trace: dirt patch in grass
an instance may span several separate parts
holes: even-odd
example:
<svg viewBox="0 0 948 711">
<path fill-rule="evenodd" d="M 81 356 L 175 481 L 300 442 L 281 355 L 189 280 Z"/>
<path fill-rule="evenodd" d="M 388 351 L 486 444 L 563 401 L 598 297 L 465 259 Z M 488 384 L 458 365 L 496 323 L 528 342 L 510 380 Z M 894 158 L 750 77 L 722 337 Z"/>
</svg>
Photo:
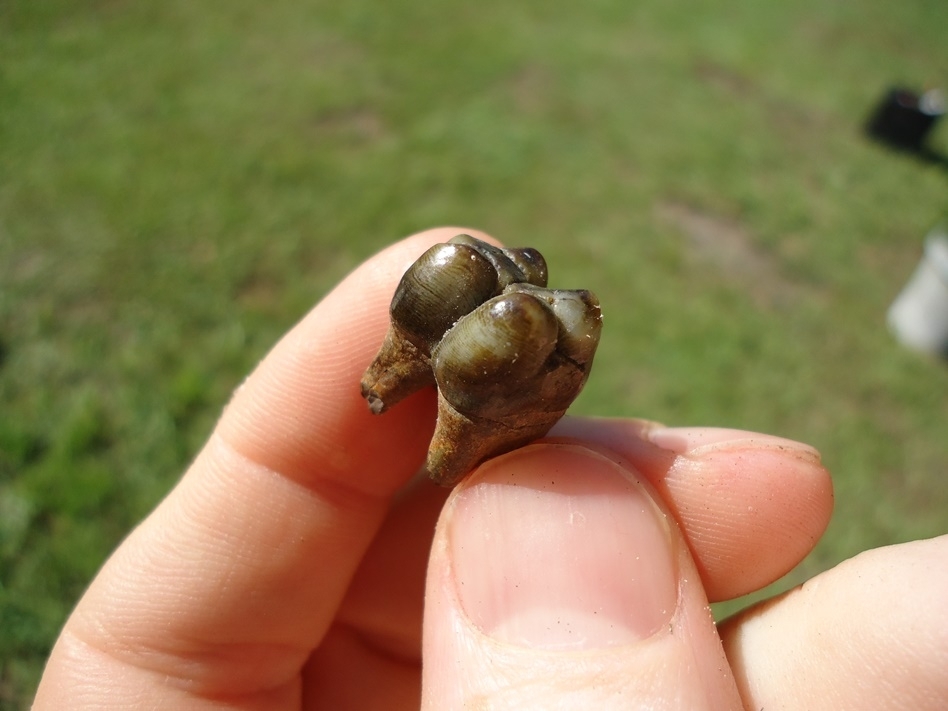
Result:
<svg viewBox="0 0 948 711">
<path fill-rule="evenodd" d="M 313 125 L 316 132 L 320 134 L 329 134 L 341 136 L 357 142 L 371 143 L 379 141 L 386 137 L 389 133 L 381 116 L 367 107 L 354 107 L 352 108 L 328 111 L 314 118 Z"/>
<path fill-rule="evenodd" d="M 782 274 L 776 259 L 757 245 L 749 230 L 734 218 L 714 214 L 683 202 L 667 201 L 659 203 L 656 209 L 656 216 L 660 221 L 673 227 L 685 237 L 686 254 L 691 260 L 713 266 L 733 284 L 740 285 L 759 306 L 778 307 L 792 300 L 797 294 L 798 286 Z"/>
<path fill-rule="evenodd" d="M 528 115 L 540 115 L 550 107 L 550 98 L 555 79 L 553 72 L 547 67 L 538 63 L 529 63 L 518 70 L 509 78 L 507 88 L 517 110 Z"/>
<path fill-rule="evenodd" d="M 829 130 L 833 125 L 831 118 L 809 106 L 788 100 L 771 91 L 763 84 L 753 77 L 711 60 L 703 59 L 695 62 L 693 72 L 700 81 L 730 96 L 738 101 L 754 104 L 762 108 L 765 116 L 774 128 L 782 133 L 786 138 L 793 137 L 796 143 L 812 145 L 814 132 Z"/>
</svg>

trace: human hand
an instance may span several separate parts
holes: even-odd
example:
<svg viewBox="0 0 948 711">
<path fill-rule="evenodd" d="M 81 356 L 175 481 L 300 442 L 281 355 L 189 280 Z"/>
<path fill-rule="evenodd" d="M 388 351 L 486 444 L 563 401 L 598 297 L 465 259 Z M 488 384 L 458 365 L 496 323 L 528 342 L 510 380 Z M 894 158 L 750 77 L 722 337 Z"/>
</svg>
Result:
<svg viewBox="0 0 948 711">
<path fill-rule="evenodd" d="M 52 653 L 33 708 L 336 709 L 582 708 L 789 709 L 943 709 L 948 684 L 948 537 L 865 553 L 788 594 L 715 628 L 706 604 L 756 590 L 784 574 L 810 550 L 828 522 L 832 501 L 829 479 L 812 448 L 776 438 L 726 430 L 668 429 L 638 421 L 567 419 L 544 441 L 486 463 L 451 492 L 411 478 L 424 457 L 436 410 L 432 393 L 419 393 L 382 418 L 371 417 L 359 393 L 358 380 L 386 331 L 388 302 L 401 273 L 425 248 L 458 232 L 436 229 L 396 244 L 355 271 L 278 344 L 234 396 L 210 440 L 177 487 L 110 558 L 72 614 Z"/>
</svg>

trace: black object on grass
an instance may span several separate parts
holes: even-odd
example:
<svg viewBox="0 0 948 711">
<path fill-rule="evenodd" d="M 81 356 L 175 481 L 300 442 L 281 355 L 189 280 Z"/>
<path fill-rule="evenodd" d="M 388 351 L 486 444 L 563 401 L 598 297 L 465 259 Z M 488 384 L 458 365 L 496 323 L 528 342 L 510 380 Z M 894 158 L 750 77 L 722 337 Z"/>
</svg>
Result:
<svg viewBox="0 0 948 711">
<path fill-rule="evenodd" d="M 918 152 L 925 152 L 925 140 L 939 119 L 945 112 L 945 103 L 939 90 L 930 90 L 920 95 L 907 89 L 895 87 L 889 90 L 875 109 L 866 126 L 867 133 L 873 138 L 896 148 Z"/>
</svg>

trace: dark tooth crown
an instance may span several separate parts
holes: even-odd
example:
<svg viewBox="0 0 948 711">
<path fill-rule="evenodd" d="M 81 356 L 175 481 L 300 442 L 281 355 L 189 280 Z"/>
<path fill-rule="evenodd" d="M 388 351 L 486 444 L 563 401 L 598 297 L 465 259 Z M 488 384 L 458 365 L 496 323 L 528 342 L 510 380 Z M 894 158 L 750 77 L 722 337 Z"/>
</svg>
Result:
<svg viewBox="0 0 948 711">
<path fill-rule="evenodd" d="M 439 389 L 438 419 L 425 466 L 432 480 L 450 487 L 487 458 L 512 450 L 544 435 L 561 417 L 585 384 L 599 340 L 602 321 L 598 299 L 588 290 L 547 290 L 547 264 L 535 248 L 501 249 L 467 235 L 460 235 L 427 251 L 407 270 L 395 292 L 390 310 L 391 325 L 378 355 L 362 377 L 362 394 L 374 414 L 380 414 L 408 395 L 434 383 Z"/>
</svg>

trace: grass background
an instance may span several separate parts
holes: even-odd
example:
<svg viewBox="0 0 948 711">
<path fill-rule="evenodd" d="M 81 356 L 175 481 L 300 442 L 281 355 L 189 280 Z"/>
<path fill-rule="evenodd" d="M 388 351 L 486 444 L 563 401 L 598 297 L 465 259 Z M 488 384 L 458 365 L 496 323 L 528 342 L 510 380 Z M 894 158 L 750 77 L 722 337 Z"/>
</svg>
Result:
<svg viewBox="0 0 948 711">
<path fill-rule="evenodd" d="M 232 388 L 287 328 L 356 263 L 404 234 L 443 223 L 479 226 L 511 244 L 540 247 L 557 286 L 595 288 L 604 306 L 606 327 L 597 366 L 576 411 L 768 431 L 819 446 L 836 479 L 837 509 L 828 534 L 784 588 L 863 549 L 944 532 L 948 518 L 946 410 L 948 375 L 944 364 L 903 350 L 885 331 L 885 310 L 916 266 L 925 233 L 948 213 L 948 169 L 871 145 L 861 134 L 862 122 L 889 83 L 946 84 L 948 5 L 938 0 L 800 0 L 765 4 L 753 0 L 456 2 L 169 0 L 160 4 L 8 0 L 0 5 L 0 709 L 26 707 L 57 629 L 107 553 L 171 486 L 204 439 Z M 944 154 L 948 132 L 942 125 L 931 144 Z"/>
</svg>

